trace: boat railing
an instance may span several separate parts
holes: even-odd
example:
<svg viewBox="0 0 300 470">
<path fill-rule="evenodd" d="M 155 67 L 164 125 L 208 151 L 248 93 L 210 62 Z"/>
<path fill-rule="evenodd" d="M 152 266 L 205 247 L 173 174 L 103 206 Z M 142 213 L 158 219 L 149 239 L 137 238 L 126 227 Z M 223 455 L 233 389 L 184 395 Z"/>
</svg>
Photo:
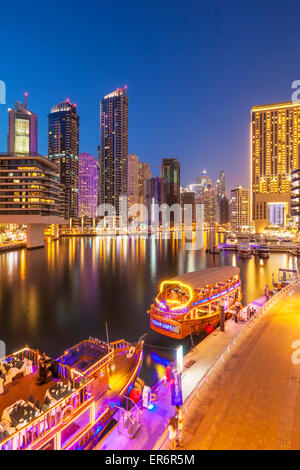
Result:
<svg viewBox="0 0 300 470">
<path fill-rule="evenodd" d="M 38 368 L 38 360 L 39 362 L 40 354 L 38 350 L 36 350 L 32 349 L 27 346 L 26 347 L 1 359 L 1 361 L 8 361 L 12 359 L 17 358 L 21 360 L 27 359 L 32 361 L 33 365 Z"/>
<path fill-rule="evenodd" d="M 60 400 L 39 416 L 22 427 L 5 439 L 0 442 L 0 450 L 20 450 L 31 447 L 37 444 L 37 441 L 44 438 L 48 435 L 58 426 L 64 424 L 68 416 L 67 412 L 73 414 L 83 408 L 87 403 L 92 401 L 91 396 L 90 386 L 89 386 L 93 379 L 92 379 L 87 382 L 76 387 L 70 395 Z M 73 375 L 77 375 L 77 371 L 73 371 Z M 63 366 L 64 370 L 69 366 Z"/>
<path fill-rule="evenodd" d="M 114 352 L 115 350 L 126 349 L 131 347 L 131 344 L 127 341 L 123 339 L 109 343 L 111 344 L 109 345 L 113 348 Z"/>
</svg>

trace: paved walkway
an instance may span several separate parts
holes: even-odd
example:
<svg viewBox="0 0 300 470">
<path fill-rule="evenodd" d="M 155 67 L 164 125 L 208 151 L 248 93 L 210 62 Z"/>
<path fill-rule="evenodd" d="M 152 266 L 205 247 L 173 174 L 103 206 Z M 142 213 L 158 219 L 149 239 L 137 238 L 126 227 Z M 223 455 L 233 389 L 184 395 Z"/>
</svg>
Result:
<svg viewBox="0 0 300 470">
<path fill-rule="evenodd" d="M 244 339 L 232 350 L 232 354 L 225 362 L 220 364 L 207 383 L 203 385 L 199 393 L 190 403 L 184 415 L 184 437 L 186 449 L 300 449 L 300 366 L 292 362 L 292 354 L 296 351 L 292 347 L 293 342 L 300 339 L 300 286 L 291 293 L 276 304 L 250 328 Z"/>
<path fill-rule="evenodd" d="M 142 426 L 137 436 L 133 440 L 125 435 L 120 433 L 117 427 L 109 434 L 105 440 L 98 445 L 95 449 L 110 450 L 134 450 L 138 449 L 151 450 L 160 439 L 164 440 L 163 434 L 168 424 L 169 418 L 174 415 L 174 407 L 171 406 L 171 396 L 169 386 L 161 383 L 155 392 L 157 395 L 157 400 L 152 410 L 144 409 L 142 412 L 141 422 Z M 245 323 L 235 323 L 232 319 L 226 322 L 225 332 L 223 333 L 218 329 L 201 342 L 190 352 L 184 357 L 184 366 L 193 361 L 195 362 L 188 368 L 184 367 L 182 379 L 183 395 L 184 401 L 191 394 L 201 378 L 212 365 L 225 347 L 239 332 Z M 265 297 L 261 297 L 251 304 L 256 308 L 263 305 L 265 301 Z"/>
</svg>

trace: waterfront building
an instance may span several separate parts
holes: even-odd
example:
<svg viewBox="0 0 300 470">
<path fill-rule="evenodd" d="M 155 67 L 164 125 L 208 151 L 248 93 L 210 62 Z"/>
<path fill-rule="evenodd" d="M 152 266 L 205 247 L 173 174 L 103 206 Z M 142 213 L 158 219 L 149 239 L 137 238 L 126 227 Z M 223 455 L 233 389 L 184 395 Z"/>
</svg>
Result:
<svg viewBox="0 0 300 470">
<path fill-rule="evenodd" d="M 180 163 L 178 159 L 172 158 L 163 158 L 162 161 L 161 172 L 161 176 L 165 182 L 165 198 L 164 203 L 171 207 L 174 204 L 180 204 Z"/>
<path fill-rule="evenodd" d="M 216 223 L 217 209 L 216 211 L 217 205 L 217 200 L 216 193 L 215 189 L 211 187 L 208 187 L 203 189 L 203 191 L 202 195 L 200 199 L 204 207 L 204 221 L 207 225 L 212 226 Z"/>
<path fill-rule="evenodd" d="M 93 155 L 86 153 L 80 153 L 79 158 L 79 216 L 82 217 L 86 216 L 91 218 L 95 218 L 97 214 L 98 183 L 98 171 L 97 162 Z"/>
<path fill-rule="evenodd" d="M 151 173 L 149 164 L 145 162 L 139 162 L 138 169 L 138 198 L 139 204 L 141 204 L 145 205 L 146 203 L 146 183 L 151 177 Z"/>
<path fill-rule="evenodd" d="M 300 170 L 299 168 L 294 170 L 291 173 L 291 214 L 294 218 L 296 226 L 300 231 Z"/>
<path fill-rule="evenodd" d="M 49 159 L 57 164 L 60 176 L 60 180 L 64 189 L 64 200 L 65 218 L 78 217 L 78 211 L 79 163 L 79 118 L 76 105 L 71 103 L 69 99 L 52 107 L 48 119 L 48 153 Z"/>
<path fill-rule="evenodd" d="M 202 173 L 200 178 L 197 178 L 196 183 L 198 187 L 198 193 L 199 197 L 202 197 L 204 193 L 204 191 L 212 188 L 212 184 L 211 180 L 208 175 L 206 170 L 204 169 Z"/>
<path fill-rule="evenodd" d="M 227 224 L 229 221 L 229 203 L 228 199 L 225 194 L 224 196 L 222 196 L 219 202 L 219 206 L 220 214 L 219 223 L 223 225 L 223 224 Z"/>
<path fill-rule="evenodd" d="M 165 187 L 164 180 L 160 177 L 153 177 L 146 180 L 146 205 L 148 213 L 148 224 L 156 224 L 161 223 L 162 216 L 160 212 L 159 215 L 158 220 L 156 220 L 154 206 L 155 204 L 159 206 L 163 205 L 165 194 Z"/>
<path fill-rule="evenodd" d="M 115 207 L 117 218 L 119 215 L 119 202 L 120 197 L 127 196 L 128 192 L 128 105 L 127 86 L 122 89 L 118 89 L 108 94 L 101 100 L 100 107 L 100 144 L 98 148 L 98 168 L 99 172 L 98 183 L 98 204 L 109 204 Z"/>
<path fill-rule="evenodd" d="M 133 154 L 129 154 L 128 157 L 128 207 L 138 203 L 139 193 L 139 186 L 138 182 L 139 174 L 139 159 L 137 155 Z"/>
<path fill-rule="evenodd" d="M 225 174 L 224 170 L 221 170 L 215 186 L 216 192 L 216 220 L 218 223 L 222 223 L 221 220 L 221 201 L 223 200 L 222 205 L 223 203 L 223 211 L 225 208 L 225 203 L 223 197 L 224 199 L 226 195 L 225 192 Z"/>
<path fill-rule="evenodd" d="M 251 113 L 251 144 L 250 167 L 251 214 L 255 225 L 256 231 L 260 231 L 269 225 L 284 226 L 290 213 L 291 172 L 299 167 L 300 123 L 300 103 L 294 102 L 285 102 L 252 107 Z"/>
<path fill-rule="evenodd" d="M 0 223 L 9 224 L 22 224 L 27 225 L 27 248 L 33 248 L 44 245 L 44 225 L 55 224 L 63 223 L 63 197 L 62 186 L 59 182 L 59 175 L 56 165 L 45 157 L 35 153 L 24 155 L 13 153 L 0 154 Z"/>
<path fill-rule="evenodd" d="M 243 227 L 248 227 L 250 224 L 250 211 L 249 188 L 242 188 L 240 185 L 231 191 L 231 200 L 230 204 L 231 220 L 230 220 L 232 227 L 239 229 Z"/>
<path fill-rule="evenodd" d="M 187 226 L 187 222 L 190 222 L 195 223 L 196 221 L 196 196 L 195 192 L 191 192 L 185 191 L 181 193 L 181 203 L 182 207 L 183 219 L 185 226 L 185 228 L 189 228 Z M 190 218 L 191 216 L 191 220 L 189 220 Z"/>
<path fill-rule="evenodd" d="M 20 102 L 16 100 L 14 109 L 8 109 L 8 136 L 7 149 L 8 153 L 25 154 L 29 153 L 33 154 L 38 152 L 38 116 L 28 109 L 28 105 L 27 100 L 29 94 L 25 93 L 25 103 L 24 105 Z"/>
</svg>

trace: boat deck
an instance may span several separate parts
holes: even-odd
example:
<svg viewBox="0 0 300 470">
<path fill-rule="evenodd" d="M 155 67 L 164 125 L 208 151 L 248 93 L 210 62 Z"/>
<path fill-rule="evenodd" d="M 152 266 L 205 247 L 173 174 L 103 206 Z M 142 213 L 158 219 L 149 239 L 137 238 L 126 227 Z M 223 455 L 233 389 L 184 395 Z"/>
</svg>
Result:
<svg viewBox="0 0 300 470">
<path fill-rule="evenodd" d="M 111 405 L 118 404 L 120 400 L 120 395 L 125 395 L 125 390 L 130 381 L 132 381 L 133 376 L 137 374 L 137 369 L 139 365 L 140 354 L 140 350 L 134 353 L 132 357 L 127 357 L 128 350 L 115 354 L 113 361 L 109 364 L 109 370 L 108 387 L 103 386 L 99 380 L 96 387 L 102 387 L 102 395 L 96 402 L 96 412 L 99 416 L 101 413 L 108 404 Z"/>
<path fill-rule="evenodd" d="M 75 369 L 83 373 L 107 354 L 107 349 L 99 346 L 96 348 L 90 347 L 87 345 L 80 345 L 69 350 L 71 356 L 64 356 L 63 364 L 67 364 L 70 367 Z"/>
<path fill-rule="evenodd" d="M 28 400 L 31 395 L 34 397 L 34 401 L 40 400 L 41 405 L 43 405 L 45 397 L 47 390 L 56 384 L 56 380 L 52 380 L 45 384 L 41 385 L 37 385 L 36 382 L 37 376 L 35 372 L 24 377 L 21 373 L 13 378 L 12 383 L 4 386 L 4 393 L 0 395 L 0 420 L 2 420 L 2 415 L 4 410 L 8 407 L 14 404 L 16 401 L 21 400 L 28 402 Z"/>
</svg>

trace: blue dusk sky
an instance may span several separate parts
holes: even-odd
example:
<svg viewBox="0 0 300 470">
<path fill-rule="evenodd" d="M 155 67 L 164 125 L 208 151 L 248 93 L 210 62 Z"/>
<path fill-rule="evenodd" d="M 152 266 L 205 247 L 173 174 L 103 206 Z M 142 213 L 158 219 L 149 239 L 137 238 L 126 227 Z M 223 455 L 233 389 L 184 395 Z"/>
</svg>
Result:
<svg viewBox="0 0 300 470">
<path fill-rule="evenodd" d="M 29 92 L 29 108 L 39 116 L 39 153 L 47 154 L 47 117 L 50 107 L 68 97 L 77 104 L 80 117 L 80 151 L 96 154 L 99 141 L 99 102 L 103 96 L 115 89 L 127 84 L 129 99 L 129 152 L 138 154 L 140 159 L 150 163 L 153 176 L 159 175 L 161 158 L 165 156 L 179 158 L 182 166 L 182 181 L 184 185 L 193 182 L 203 169 L 215 180 L 222 167 L 226 173 L 228 190 L 237 184 L 249 185 L 249 126 L 251 105 L 291 100 L 291 82 L 300 78 L 299 46 L 300 42 L 300 2 L 291 0 L 236 0 L 123 0 L 105 1 L 79 0 L 25 1 L 1 2 L 1 46 L 0 79 L 6 82 L 6 105 L 0 105 L 0 151 L 6 151 L 7 121 L 7 108 L 14 105 L 15 100 L 23 100 L 24 91 Z"/>
</svg>

